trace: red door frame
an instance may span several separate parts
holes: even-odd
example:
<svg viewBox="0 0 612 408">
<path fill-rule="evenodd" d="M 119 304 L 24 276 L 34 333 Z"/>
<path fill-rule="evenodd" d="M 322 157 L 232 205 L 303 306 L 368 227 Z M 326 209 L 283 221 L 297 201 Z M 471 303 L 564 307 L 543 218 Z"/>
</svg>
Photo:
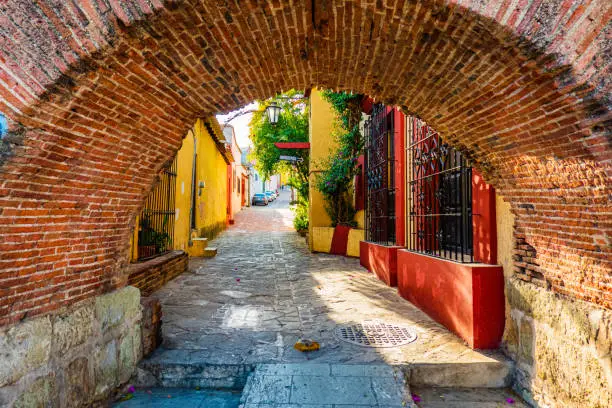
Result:
<svg viewBox="0 0 612 408">
<path fill-rule="evenodd" d="M 241 177 L 241 206 L 246 206 L 245 193 L 245 181 L 244 177 Z"/>
</svg>

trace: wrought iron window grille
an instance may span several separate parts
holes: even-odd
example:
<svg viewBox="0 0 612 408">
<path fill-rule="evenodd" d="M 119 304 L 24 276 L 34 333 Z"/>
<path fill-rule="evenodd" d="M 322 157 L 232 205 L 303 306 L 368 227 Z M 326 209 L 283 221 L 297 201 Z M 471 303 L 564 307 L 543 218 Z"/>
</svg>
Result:
<svg viewBox="0 0 612 408">
<path fill-rule="evenodd" d="M 367 241 L 385 245 L 396 245 L 395 210 L 395 168 L 394 133 L 395 129 L 394 116 L 394 111 L 381 104 L 377 104 L 373 106 L 372 116 L 364 123 L 365 159 L 366 191 L 365 220 L 365 232 Z"/>
<path fill-rule="evenodd" d="M 175 158 L 171 165 L 165 169 L 160 173 L 159 180 L 147 198 L 139 218 L 139 223 L 137 249 L 137 260 L 140 261 L 164 254 L 172 250 L 174 236 L 175 214 L 176 179 L 177 175 L 177 159 Z"/>
<path fill-rule="evenodd" d="M 412 251 L 464 263 L 474 262 L 473 253 L 472 218 L 475 214 L 472 213 L 472 171 L 469 161 L 457 150 L 445 143 L 438 133 L 419 119 L 408 117 L 406 121 L 406 155 L 408 188 L 406 193 L 409 212 L 407 230 L 407 248 Z"/>
</svg>

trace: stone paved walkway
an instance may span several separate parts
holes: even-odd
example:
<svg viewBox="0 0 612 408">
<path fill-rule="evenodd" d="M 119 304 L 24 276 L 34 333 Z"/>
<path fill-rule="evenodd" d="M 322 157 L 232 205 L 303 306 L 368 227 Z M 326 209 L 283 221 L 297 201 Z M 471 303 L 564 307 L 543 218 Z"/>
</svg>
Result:
<svg viewBox="0 0 612 408">
<path fill-rule="evenodd" d="M 431 319 L 361 267 L 357 259 L 309 253 L 305 240 L 292 230 L 292 214 L 288 207 L 288 193 L 284 193 L 279 200 L 266 207 L 250 207 L 236 216 L 236 223 L 213 241 L 219 255 L 210 259 L 191 259 L 189 270 L 156 293 L 162 303 L 164 345 L 152 357 L 142 362 L 141 383 L 166 386 L 239 388 L 243 386 L 249 373 L 259 364 L 284 363 L 327 364 L 375 364 L 402 367 L 410 384 L 426 386 L 500 387 L 506 385 L 511 366 L 499 353 L 472 351 L 464 342 Z M 412 326 L 418 337 L 413 343 L 397 348 L 367 348 L 340 341 L 333 333 L 337 326 L 373 319 Z M 293 346 L 298 338 L 311 338 L 321 343 L 321 350 L 305 354 L 295 350 Z"/>
<path fill-rule="evenodd" d="M 189 272 L 182 275 L 155 294 L 162 301 L 164 349 L 197 352 L 197 357 L 220 363 L 325 362 L 359 363 L 372 362 L 395 364 L 417 363 L 496 362 L 500 356 L 494 353 L 473 351 L 460 339 L 435 322 L 359 265 L 358 259 L 310 253 L 304 240 L 291 227 L 292 214 L 288 207 L 288 192 L 268 207 L 250 207 L 237 215 L 235 224 L 215 239 L 213 246 L 218 247 L 218 255 L 211 259 L 191 259 Z M 333 335 L 334 328 L 339 324 L 360 322 L 368 319 L 381 319 L 391 322 L 411 325 L 419 336 L 415 342 L 403 347 L 378 349 L 361 347 L 342 342 Z M 320 352 L 305 354 L 293 349 L 294 342 L 301 337 L 312 338 L 322 344 Z"/>
</svg>

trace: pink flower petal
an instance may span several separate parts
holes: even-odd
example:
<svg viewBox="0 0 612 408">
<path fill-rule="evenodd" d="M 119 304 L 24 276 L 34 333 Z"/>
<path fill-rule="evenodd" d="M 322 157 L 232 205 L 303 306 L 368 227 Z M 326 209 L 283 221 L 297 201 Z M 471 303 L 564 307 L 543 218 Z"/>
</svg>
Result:
<svg viewBox="0 0 612 408">
<path fill-rule="evenodd" d="M 512 398 L 506 398 L 506 402 L 509 404 L 514 404 L 515 400 Z"/>
<path fill-rule="evenodd" d="M 420 396 L 419 396 L 416 394 L 412 394 L 412 398 L 414 402 L 420 402 L 421 400 Z"/>
</svg>

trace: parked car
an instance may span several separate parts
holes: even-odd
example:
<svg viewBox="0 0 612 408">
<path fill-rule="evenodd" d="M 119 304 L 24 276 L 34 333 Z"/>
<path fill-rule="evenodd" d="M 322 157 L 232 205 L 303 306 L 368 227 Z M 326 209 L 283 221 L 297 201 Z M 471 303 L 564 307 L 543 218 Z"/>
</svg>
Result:
<svg viewBox="0 0 612 408">
<path fill-rule="evenodd" d="M 265 195 L 268 199 L 269 202 L 274 201 L 275 198 L 273 193 L 269 191 L 267 191 L 266 190 Z"/>
<path fill-rule="evenodd" d="M 266 195 L 262 193 L 255 193 L 252 199 L 252 204 L 253 206 L 260 205 L 268 205 L 269 201 Z"/>
<path fill-rule="evenodd" d="M 274 200 L 279 196 L 273 191 L 266 191 L 266 193 L 270 193 Z"/>
</svg>

